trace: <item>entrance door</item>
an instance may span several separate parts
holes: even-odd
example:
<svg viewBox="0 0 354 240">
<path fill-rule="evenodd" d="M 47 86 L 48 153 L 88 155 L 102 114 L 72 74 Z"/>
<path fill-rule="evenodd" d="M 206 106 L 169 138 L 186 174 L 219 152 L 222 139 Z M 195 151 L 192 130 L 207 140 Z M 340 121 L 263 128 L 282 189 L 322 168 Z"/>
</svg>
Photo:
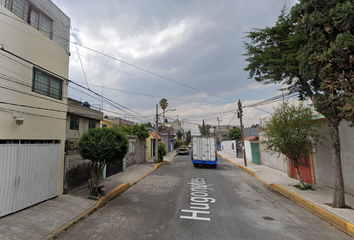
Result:
<svg viewBox="0 0 354 240">
<path fill-rule="evenodd" d="M 153 158 L 155 154 L 155 139 L 151 139 L 151 158 Z"/>
<path fill-rule="evenodd" d="M 261 163 L 260 158 L 259 147 L 259 143 L 257 142 L 251 142 L 251 146 L 252 158 L 252 162 L 253 162 L 260 165 Z"/>
<path fill-rule="evenodd" d="M 312 177 L 310 159 L 308 154 L 307 156 L 301 155 L 300 159 L 299 160 L 299 171 L 303 181 L 310 184 L 313 184 Z M 294 165 L 292 159 L 291 161 L 291 172 L 292 178 L 298 179 L 296 173 L 296 169 Z"/>
<path fill-rule="evenodd" d="M 106 178 L 110 176 L 114 175 L 122 171 L 123 171 L 123 161 L 120 160 L 116 165 L 111 165 L 113 164 L 108 163 L 106 167 Z"/>
</svg>

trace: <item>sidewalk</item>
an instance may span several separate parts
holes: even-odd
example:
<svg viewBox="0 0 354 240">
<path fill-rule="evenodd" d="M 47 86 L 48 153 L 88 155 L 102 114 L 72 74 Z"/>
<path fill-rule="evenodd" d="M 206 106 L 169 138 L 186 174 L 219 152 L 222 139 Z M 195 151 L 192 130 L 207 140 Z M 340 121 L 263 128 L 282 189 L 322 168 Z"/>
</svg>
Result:
<svg viewBox="0 0 354 240">
<path fill-rule="evenodd" d="M 118 195 L 133 184 L 153 171 L 163 164 L 174 155 L 176 151 L 172 151 L 164 157 L 165 162 L 160 163 L 156 163 L 151 159 L 143 163 L 130 166 L 124 171 L 100 181 L 100 185 L 105 185 L 107 194 L 97 201 L 88 199 L 89 193 L 87 186 L 83 186 L 79 188 L 70 191 L 68 194 L 59 196 L 13 214 L 0 218 L 0 240 L 19 239 L 50 239 L 91 212 Z"/>
<path fill-rule="evenodd" d="M 346 209 L 337 209 L 326 205 L 325 203 L 332 203 L 333 197 L 333 189 L 324 186 L 314 185 L 315 191 L 307 190 L 300 190 L 292 185 L 298 184 L 298 180 L 290 178 L 287 174 L 272 168 L 254 163 L 247 159 L 247 167 L 244 166 L 244 159 L 238 158 L 234 155 L 226 152 L 218 151 L 218 155 L 250 174 L 300 205 L 336 226 L 348 234 L 354 237 L 354 210 Z M 354 208 L 354 196 L 346 194 L 346 205 L 350 206 Z"/>
</svg>

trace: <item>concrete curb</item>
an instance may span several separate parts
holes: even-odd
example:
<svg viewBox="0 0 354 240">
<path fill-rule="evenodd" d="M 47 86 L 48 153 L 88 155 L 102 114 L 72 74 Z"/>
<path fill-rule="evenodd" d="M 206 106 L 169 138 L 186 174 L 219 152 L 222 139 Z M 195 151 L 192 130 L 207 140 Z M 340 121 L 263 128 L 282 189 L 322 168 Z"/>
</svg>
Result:
<svg viewBox="0 0 354 240">
<path fill-rule="evenodd" d="M 319 216 L 340 229 L 346 233 L 352 236 L 354 236 L 354 224 L 353 224 L 342 218 L 323 208 L 302 197 L 283 187 L 277 184 L 272 183 L 270 186 L 277 191 L 308 210 Z"/>
<path fill-rule="evenodd" d="M 289 190 L 277 184 L 273 183 L 270 184 L 265 181 L 257 176 L 257 174 L 246 167 L 241 165 L 234 164 L 230 159 L 225 159 L 222 155 L 218 154 L 219 156 L 223 158 L 227 161 L 235 165 L 244 171 L 253 176 L 264 183 L 280 193 L 293 201 L 303 207 L 325 220 L 343 231 L 349 235 L 354 236 L 354 224 L 353 224 L 342 218 L 321 207 Z"/>
<path fill-rule="evenodd" d="M 91 212 L 96 209 L 96 210 L 115 197 L 121 193 L 125 190 L 130 187 L 130 184 L 124 183 L 119 186 L 111 191 L 107 194 L 99 199 L 95 204 L 94 206 L 90 207 L 90 208 L 79 215 L 72 220 L 66 223 L 59 228 L 42 238 L 43 239 L 50 239 L 54 238 L 54 236 L 60 233 L 66 229 L 74 224 L 82 218 Z"/>
<path fill-rule="evenodd" d="M 129 184 L 128 183 L 124 183 L 119 186 L 111 191 L 107 194 L 99 199 L 94 206 L 91 207 L 76 217 L 72 220 L 66 223 L 59 228 L 47 235 L 42 238 L 41 239 L 45 240 L 54 238 L 55 236 L 74 224 L 82 218 L 91 212 L 96 209 L 96 210 L 101 207 L 106 203 L 108 202 L 137 182 L 148 175 L 167 162 L 171 158 L 176 156 L 178 154 L 174 154 L 173 156 L 162 162 L 155 165 L 155 168 L 150 171 Z"/>
</svg>

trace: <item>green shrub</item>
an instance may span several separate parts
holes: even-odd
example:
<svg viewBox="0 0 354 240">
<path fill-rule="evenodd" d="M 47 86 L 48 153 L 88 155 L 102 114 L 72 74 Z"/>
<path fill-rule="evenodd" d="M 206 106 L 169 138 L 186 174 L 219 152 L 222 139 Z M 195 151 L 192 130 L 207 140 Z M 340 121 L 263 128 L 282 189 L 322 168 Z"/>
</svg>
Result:
<svg viewBox="0 0 354 240">
<path fill-rule="evenodd" d="M 174 148 L 177 148 L 185 144 L 184 143 L 182 140 L 178 139 L 174 142 Z"/>
<path fill-rule="evenodd" d="M 127 153 L 129 148 L 129 144 L 128 140 L 124 134 L 116 129 L 112 128 L 91 128 L 86 132 L 82 135 L 78 142 L 79 153 L 83 159 L 87 159 L 91 160 L 91 176 L 88 185 L 91 195 L 97 195 L 98 193 L 99 180 L 102 174 L 104 166 L 108 163 L 115 165 L 121 161 Z"/>
<path fill-rule="evenodd" d="M 158 146 L 158 162 L 162 162 L 163 161 L 163 157 L 167 155 L 167 152 L 165 144 L 160 143 Z"/>
</svg>

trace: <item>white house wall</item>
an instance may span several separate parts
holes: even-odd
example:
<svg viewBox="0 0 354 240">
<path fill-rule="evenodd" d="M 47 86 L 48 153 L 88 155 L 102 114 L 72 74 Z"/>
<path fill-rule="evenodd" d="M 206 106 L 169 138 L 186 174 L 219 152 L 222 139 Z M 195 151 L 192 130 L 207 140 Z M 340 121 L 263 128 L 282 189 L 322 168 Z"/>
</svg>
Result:
<svg viewBox="0 0 354 240">
<path fill-rule="evenodd" d="M 264 141 L 263 132 L 259 132 L 259 136 L 260 150 L 261 161 L 262 165 L 264 165 L 281 171 L 287 174 L 288 174 L 288 168 L 286 160 L 286 156 L 281 154 L 279 155 L 278 153 L 274 154 L 270 154 L 269 152 L 265 151 L 265 147 L 261 142 L 263 139 Z"/>
<path fill-rule="evenodd" d="M 62 101 L 36 93 L 31 90 L 32 85 L 33 65 L 16 58 L 0 50 L 0 73 L 2 74 L 1 85 L 7 88 L 14 89 L 22 93 L 0 88 L 0 101 L 2 102 L 19 104 L 33 106 L 34 108 L 23 107 L 19 106 L 0 104 L 0 139 L 23 139 L 60 140 L 60 154 L 58 187 L 57 192 L 62 195 L 63 185 L 64 153 L 66 114 L 67 102 L 67 84 L 64 80 L 63 86 Z M 0 5 L 0 42 L 5 49 L 15 54 L 65 78 L 68 78 L 68 74 L 69 56 L 66 50 L 23 21 L 14 14 L 9 11 Z M 13 116 L 23 116 L 24 122 L 22 126 L 16 125 Z M 55 109 L 55 111 L 42 110 L 37 108 Z M 6 56 L 15 59 L 19 63 L 9 60 Z M 11 79 L 10 81 L 5 81 L 4 78 Z M 46 117 L 41 117 L 37 115 L 48 116 Z M 12 18 L 5 16 L 10 15 Z"/>
<path fill-rule="evenodd" d="M 236 142 L 235 140 L 232 140 L 228 141 L 224 141 L 221 143 L 221 147 L 222 151 L 224 151 L 232 154 L 236 154 Z M 234 149 L 232 149 L 232 144 L 234 145 Z"/>
<path fill-rule="evenodd" d="M 313 153 L 313 159 L 316 184 L 324 185 L 333 188 L 334 177 L 333 170 L 332 155 L 331 140 L 328 127 L 326 123 L 323 123 L 320 129 L 320 133 L 324 134 L 325 138 L 327 138 L 322 141 L 322 145 L 319 145 L 316 149 L 316 153 Z M 341 151 L 341 159 L 344 182 L 345 188 L 345 192 L 350 194 L 354 194 L 354 177 L 353 173 L 354 171 L 353 150 L 354 142 L 354 128 L 349 127 L 345 121 L 342 121 L 339 126 L 339 130 L 341 145 L 340 149 Z"/>
</svg>

